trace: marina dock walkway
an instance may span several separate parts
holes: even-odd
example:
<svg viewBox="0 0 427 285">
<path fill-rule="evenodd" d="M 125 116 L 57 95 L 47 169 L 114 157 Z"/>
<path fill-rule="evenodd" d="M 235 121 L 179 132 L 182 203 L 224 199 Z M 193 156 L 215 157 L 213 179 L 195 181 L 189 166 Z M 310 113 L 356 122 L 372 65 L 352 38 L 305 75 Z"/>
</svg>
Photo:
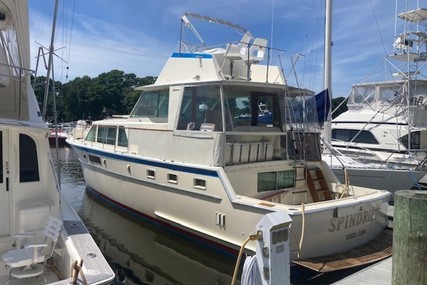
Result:
<svg viewBox="0 0 427 285">
<path fill-rule="evenodd" d="M 392 257 L 389 258 L 374 264 L 359 271 L 332 284 L 339 285 L 363 285 L 367 284 L 384 285 L 388 285 L 392 284 Z"/>
</svg>

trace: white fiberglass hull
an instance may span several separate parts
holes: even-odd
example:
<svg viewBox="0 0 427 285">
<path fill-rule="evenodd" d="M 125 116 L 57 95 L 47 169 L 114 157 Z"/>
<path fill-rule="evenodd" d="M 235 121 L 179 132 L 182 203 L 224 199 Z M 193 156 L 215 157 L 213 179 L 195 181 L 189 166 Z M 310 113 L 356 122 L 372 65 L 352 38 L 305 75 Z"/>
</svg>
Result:
<svg viewBox="0 0 427 285">
<path fill-rule="evenodd" d="M 384 229 L 386 221 L 386 209 L 390 193 L 383 191 L 369 191 L 357 197 L 350 197 L 303 205 L 287 205 L 269 202 L 235 194 L 223 169 L 219 167 L 204 167 L 163 162 L 159 160 L 150 160 L 130 155 L 123 155 L 106 151 L 100 151 L 71 143 L 79 156 L 87 186 L 116 206 L 146 219 L 160 223 L 202 241 L 228 251 L 236 252 L 245 239 L 254 232 L 257 223 L 267 213 L 275 211 L 284 211 L 290 215 L 293 220 L 291 228 L 291 259 L 307 258 L 328 255 L 349 250 L 372 239 Z M 204 190 L 194 189 L 194 177 L 205 180 L 210 187 Z M 176 187 L 176 181 L 169 181 L 167 172 L 178 176 L 181 187 Z M 147 177 L 147 169 L 153 170 L 150 174 L 155 173 L 155 177 Z M 250 243 L 247 247 L 254 252 L 255 245 Z"/>
<path fill-rule="evenodd" d="M 399 190 L 419 189 L 417 185 L 422 179 L 426 175 L 425 171 L 400 170 L 386 169 L 373 169 L 347 168 L 349 179 L 351 184 L 363 187 L 368 187 L 376 189 L 383 189 L 393 193 Z M 342 168 L 331 168 L 339 180 L 344 184 L 344 173 Z M 425 187 L 420 184 L 419 187 Z"/>
</svg>

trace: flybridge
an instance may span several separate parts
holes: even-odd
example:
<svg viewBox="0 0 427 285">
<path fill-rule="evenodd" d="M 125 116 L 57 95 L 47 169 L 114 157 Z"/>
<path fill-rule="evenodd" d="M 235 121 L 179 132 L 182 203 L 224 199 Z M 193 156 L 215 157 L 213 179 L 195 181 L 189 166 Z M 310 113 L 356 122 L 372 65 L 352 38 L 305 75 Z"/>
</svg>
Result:
<svg viewBox="0 0 427 285">
<path fill-rule="evenodd" d="M 190 13 L 185 13 L 181 19 L 181 31 L 179 51 L 172 54 L 158 78 L 155 84 L 162 84 L 171 83 L 228 80 L 248 81 L 265 83 L 284 84 L 286 83 L 281 66 L 271 64 L 274 60 L 273 53 L 281 51 L 268 46 L 268 40 L 261 38 L 256 38 L 246 29 L 236 24 L 223 20 L 211 17 Z M 190 21 L 189 18 L 194 18 L 211 23 L 219 24 L 236 30 L 244 36 L 238 41 L 220 45 L 207 46 L 205 41 Z M 199 41 L 201 45 L 196 45 L 183 42 L 183 28 L 189 28 Z M 280 58 L 276 62 L 280 63 Z"/>
</svg>

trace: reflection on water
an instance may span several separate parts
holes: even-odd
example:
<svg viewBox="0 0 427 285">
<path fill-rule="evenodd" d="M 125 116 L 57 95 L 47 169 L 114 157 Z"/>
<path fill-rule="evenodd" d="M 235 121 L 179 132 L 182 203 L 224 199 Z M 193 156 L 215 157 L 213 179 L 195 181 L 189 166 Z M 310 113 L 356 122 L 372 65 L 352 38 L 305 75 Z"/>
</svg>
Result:
<svg viewBox="0 0 427 285">
<path fill-rule="evenodd" d="M 66 198 L 77 211 L 81 217 L 115 272 L 119 274 L 121 280 L 125 280 L 123 284 L 210 284 L 221 285 L 230 284 L 234 268 L 234 259 L 217 254 L 200 246 L 192 244 L 187 240 L 151 225 L 139 223 L 119 214 L 91 199 L 85 193 L 85 185 L 78 160 L 70 148 L 62 148 L 58 150 L 61 166 L 61 179 L 62 191 Z M 52 150 L 52 154 L 56 163 L 56 150 Z"/>
</svg>

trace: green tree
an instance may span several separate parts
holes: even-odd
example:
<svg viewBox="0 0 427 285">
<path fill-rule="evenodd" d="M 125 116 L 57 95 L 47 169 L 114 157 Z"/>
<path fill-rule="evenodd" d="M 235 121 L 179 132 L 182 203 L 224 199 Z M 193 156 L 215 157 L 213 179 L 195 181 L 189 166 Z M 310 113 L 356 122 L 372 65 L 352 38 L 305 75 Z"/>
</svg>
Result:
<svg viewBox="0 0 427 285">
<path fill-rule="evenodd" d="M 44 98 L 46 90 L 45 91 L 47 81 L 45 76 L 39 76 L 35 78 L 32 76 L 32 83 L 33 87 L 39 106 L 40 110 L 43 111 Z M 49 79 L 49 89 L 47 95 L 48 96 L 46 112 L 46 121 L 52 121 L 54 116 L 53 109 L 53 83 L 52 79 Z M 55 81 L 55 93 L 57 101 L 56 100 L 57 106 L 57 114 L 61 114 L 64 110 L 64 106 L 62 106 L 58 100 L 58 96 L 62 87 L 62 83 L 58 81 Z M 58 120 L 60 120 L 60 116 L 58 116 Z"/>
<path fill-rule="evenodd" d="M 344 112 L 348 110 L 346 103 L 342 101 L 346 101 L 347 98 L 342 97 L 332 98 L 332 111 L 334 111 L 332 114 L 332 119 L 336 118 L 338 116 Z"/>
<path fill-rule="evenodd" d="M 156 77 L 151 76 L 147 76 L 143 78 L 135 78 L 135 83 L 129 90 L 128 89 L 124 95 L 124 104 L 127 108 L 127 110 L 126 114 L 130 113 L 134 105 L 135 105 L 141 94 L 141 91 L 137 90 L 135 90 L 136 87 L 148 85 L 155 83 Z"/>
<path fill-rule="evenodd" d="M 58 121 L 75 121 L 81 119 L 101 119 L 116 114 L 129 114 L 142 92 L 134 89 L 136 87 L 154 83 L 157 77 L 147 76 L 141 79 L 132 73 L 127 74 L 119 70 L 113 70 L 102 74 L 94 78 L 88 76 L 78 77 L 64 84 L 55 81 L 56 100 Z M 41 109 L 42 110 L 43 99 L 45 91 L 46 81 L 46 77 L 40 76 L 32 79 L 34 90 Z M 50 88 L 48 96 L 47 117 L 49 121 L 53 119 L 53 111 L 52 80 L 50 80 Z"/>
<path fill-rule="evenodd" d="M 92 84 L 92 80 L 88 75 L 83 77 L 78 77 L 71 81 L 70 81 L 63 86 L 61 94 L 63 104 L 65 105 L 64 116 L 66 121 L 74 121 L 80 119 L 91 119 L 92 114 L 98 112 L 97 103 L 94 97 L 93 99 L 90 91 Z"/>
</svg>

